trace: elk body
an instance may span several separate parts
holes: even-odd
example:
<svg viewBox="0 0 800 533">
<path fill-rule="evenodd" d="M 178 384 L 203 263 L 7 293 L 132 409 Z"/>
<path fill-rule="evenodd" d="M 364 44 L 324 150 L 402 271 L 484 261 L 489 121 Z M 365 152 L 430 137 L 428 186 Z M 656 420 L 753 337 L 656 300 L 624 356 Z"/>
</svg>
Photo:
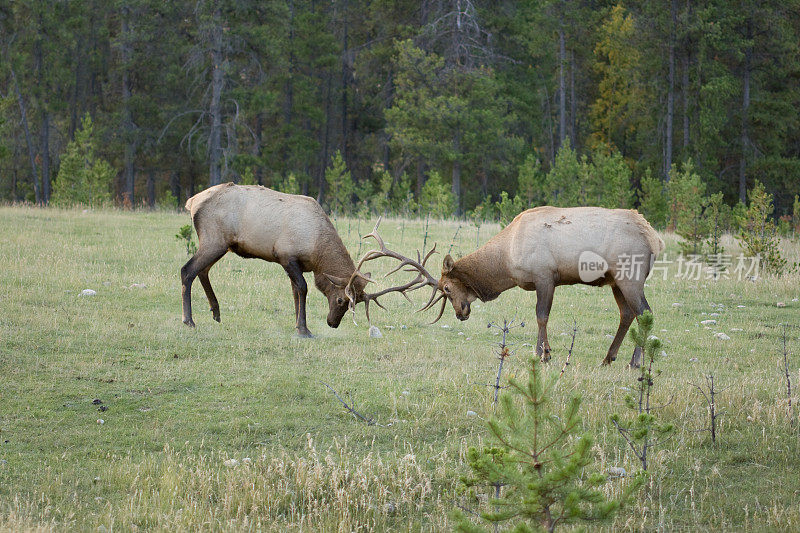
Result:
<svg viewBox="0 0 800 533">
<path fill-rule="evenodd" d="M 259 186 L 242 186 L 229 183 L 211 187 L 190 198 L 186 204 L 198 236 L 199 245 L 198 252 L 181 268 L 183 323 L 193 326 L 191 305 L 191 286 L 195 277 L 199 277 L 208 299 L 214 320 L 220 321 L 220 308 L 208 277 L 210 268 L 229 251 L 245 258 L 257 258 L 281 264 L 291 281 L 294 299 L 297 332 L 301 336 L 312 336 L 306 324 L 306 307 L 307 285 L 302 273 L 313 272 L 315 286 L 327 297 L 329 305 L 327 324 L 333 328 L 337 328 L 348 307 L 370 296 L 363 293 L 366 277 L 355 274 L 355 265 L 337 232 L 321 207 L 313 198 L 282 193 Z M 347 297 L 344 291 L 345 285 L 350 290 Z"/>
<path fill-rule="evenodd" d="M 537 293 L 536 314 L 538 326 L 537 354 L 545 360 L 549 359 L 550 348 L 547 336 L 547 325 L 555 288 L 560 285 L 584 284 L 597 286 L 610 285 L 620 312 L 619 327 L 603 363 L 608 364 L 615 360 L 619 348 L 634 318 L 650 308 L 644 294 L 644 284 L 654 259 L 664 248 L 664 243 L 643 217 L 636 210 L 607 209 L 595 207 L 560 208 L 539 207 L 522 212 L 505 228 L 476 251 L 456 261 L 448 255 L 444 258 L 442 274 L 437 289 L 452 303 L 457 319 L 466 320 L 469 316 L 471 303 L 476 300 L 491 301 L 510 288 L 517 287 Z M 631 360 L 631 366 L 638 366 L 638 349 Z"/>
</svg>

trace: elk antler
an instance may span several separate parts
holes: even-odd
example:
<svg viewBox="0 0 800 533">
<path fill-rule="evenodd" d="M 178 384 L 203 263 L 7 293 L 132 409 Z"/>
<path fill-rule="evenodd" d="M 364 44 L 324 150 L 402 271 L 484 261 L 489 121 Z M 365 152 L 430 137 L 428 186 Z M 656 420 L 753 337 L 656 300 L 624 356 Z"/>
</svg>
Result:
<svg viewBox="0 0 800 533">
<path fill-rule="evenodd" d="M 345 288 L 345 293 L 350 302 L 350 310 L 355 314 L 356 299 L 353 284 L 356 278 L 361 278 L 368 282 L 374 281 L 362 274 L 360 270 L 364 263 L 382 257 L 389 257 L 399 260 L 400 264 L 383 277 L 387 277 L 406 267 L 405 271 L 418 273 L 416 278 L 402 285 L 395 286 L 373 293 L 364 293 L 363 298 L 367 320 L 370 321 L 369 312 L 369 302 L 375 302 L 380 308 L 385 309 L 377 298 L 391 292 L 399 292 L 410 301 L 407 292 L 413 291 L 428 286 L 433 288 L 432 294 L 425 306 L 417 311 L 423 311 L 429 309 L 445 295 L 441 294 L 437 299 L 438 280 L 432 276 L 425 267 L 428 260 L 436 251 L 436 244 L 423 258 L 418 249 L 416 261 L 387 248 L 382 238 L 378 233 L 378 227 L 382 219 L 380 216 L 372 232 L 362 238 L 365 239 L 371 237 L 376 240 L 380 249 L 367 251 L 359 261 Z M 444 302 L 441 310 L 435 322 L 441 317 L 444 311 Z"/>
</svg>

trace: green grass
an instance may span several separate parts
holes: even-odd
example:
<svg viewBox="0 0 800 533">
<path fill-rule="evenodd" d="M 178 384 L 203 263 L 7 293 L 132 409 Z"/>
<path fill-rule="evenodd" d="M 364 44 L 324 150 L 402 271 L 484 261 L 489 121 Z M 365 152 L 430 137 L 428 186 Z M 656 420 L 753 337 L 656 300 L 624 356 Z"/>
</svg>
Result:
<svg viewBox="0 0 800 533">
<path fill-rule="evenodd" d="M 0 216 L 0 530 L 53 529 L 131 529 L 432 530 L 449 529 L 467 447 L 485 442 L 493 392 L 483 384 L 493 381 L 497 363 L 490 346 L 498 339 L 486 322 L 515 317 L 534 323 L 535 295 L 515 288 L 491 303 L 473 305 L 471 320 L 459 323 L 449 307 L 439 324 L 426 325 L 435 315 L 412 312 L 425 298 L 417 294 L 413 305 L 396 295 L 384 299 L 390 311 L 372 311 L 384 338 L 369 339 L 362 308 L 334 331 L 325 325 L 327 303 L 318 291 L 309 292 L 308 319 L 315 339 L 296 338 L 289 281 L 280 266 L 228 255 L 210 273 L 221 304 L 222 324 L 212 321 L 199 282 L 194 287 L 195 330 L 181 325 L 179 269 L 187 258 L 182 244 L 173 237 L 188 215 L 3 207 Z M 671 272 L 668 281 L 651 280 L 646 289 L 668 357 L 660 359 L 655 402 L 668 404 L 658 414 L 678 427 L 675 435 L 655 452 L 648 488 L 607 529 L 800 529 L 800 433 L 789 425 L 778 323 L 800 323 L 800 275 L 744 281 L 681 281 Z M 623 397 L 637 376 L 625 367 L 632 347 L 627 342 L 612 368 L 599 367 L 619 318 L 610 289 L 559 287 L 549 325 L 554 358 L 548 371 L 560 372 L 574 319 L 579 323 L 574 355 L 557 391 L 560 402 L 576 391 L 582 392 L 584 428 L 595 435 L 598 469 L 620 466 L 636 472 L 636 461 L 608 421 L 612 412 L 624 413 Z M 691 382 L 701 383 L 706 372 L 714 372 L 720 389 L 719 408 L 725 410 L 716 447 L 702 431 L 707 412 Z M 475 227 L 451 222 L 431 223 L 429 240 L 458 257 L 476 246 Z M 409 254 L 423 244 L 423 221 L 384 220 L 380 230 L 389 246 Z M 515 352 L 503 377 L 522 372 L 535 340 L 535 326 L 514 331 Z M 359 251 L 359 235 L 370 232 L 373 221 L 339 220 L 335 223 L 353 256 Z M 321 382 L 325 381 L 379 425 L 368 426 L 348 413 Z M 789 337 L 793 386 L 800 385 L 798 327 Z M 784 241 L 783 248 L 791 262 L 800 261 L 800 246 Z M 677 256 L 676 239 L 666 234 L 669 258 Z M 482 243 L 500 228 L 484 225 L 479 236 Z M 608 494 L 619 493 L 623 479 L 608 483 Z M 699 324 L 719 312 L 712 330 Z M 371 268 L 378 275 L 391 267 L 388 261 Z M 78 295 L 85 287 L 98 291 L 93 298 Z M 729 342 L 713 337 L 718 330 L 729 334 Z M 108 409 L 99 413 L 95 397 Z"/>
</svg>

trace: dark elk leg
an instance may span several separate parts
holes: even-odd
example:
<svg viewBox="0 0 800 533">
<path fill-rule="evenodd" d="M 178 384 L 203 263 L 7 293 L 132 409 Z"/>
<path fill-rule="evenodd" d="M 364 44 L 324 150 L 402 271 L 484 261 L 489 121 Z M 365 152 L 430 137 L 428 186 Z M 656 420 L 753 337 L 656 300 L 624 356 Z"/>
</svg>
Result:
<svg viewBox="0 0 800 533">
<path fill-rule="evenodd" d="M 634 316 L 638 317 L 646 311 L 650 311 L 650 307 L 644 295 L 643 286 L 633 285 L 625 285 L 619 287 L 629 307 L 632 311 Z M 632 368 L 637 368 L 641 365 L 642 351 L 640 347 L 635 347 L 629 366 Z"/>
<path fill-rule="evenodd" d="M 210 265 L 200 272 L 198 276 L 209 302 L 210 310 L 212 312 L 212 316 L 215 321 L 220 322 L 220 310 L 218 301 L 212 287 L 208 276 L 210 268 L 214 265 Z"/>
<path fill-rule="evenodd" d="M 612 289 L 615 299 L 620 311 L 620 320 L 618 329 L 609 349 L 607 355 L 603 361 L 602 365 L 610 365 L 616 358 L 619 349 L 627 333 L 632 322 L 635 317 L 634 313 L 628 304 L 621 290 L 616 285 L 612 285 Z"/>
<path fill-rule="evenodd" d="M 209 268 L 221 258 L 226 253 L 227 249 L 217 250 L 200 249 L 181 269 L 182 295 L 183 315 L 182 319 L 184 324 L 194 328 L 195 325 L 192 319 L 191 300 L 191 286 L 195 278 L 203 271 Z"/>
<path fill-rule="evenodd" d="M 632 368 L 639 368 L 641 364 L 642 360 L 642 351 L 641 347 L 635 347 L 629 366 Z M 646 311 L 651 311 L 649 304 L 642 293 L 640 307 L 637 313 L 637 317 L 644 313 Z"/>
<path fill-rule="evenodd" d="M 554 286 L 551 281 L 546 283 L 536 283 L 537 302 L 536 307 L 536 313 L 538 328 L 536 351 L 537 355 L 544 362 L 550 361 L 550 352 L 551 352 L 547 335 L 547 324 L 552 304 L 554 292 Z"/>
<path fill-rule="evenodd" d="M 299 336 L 308 338 L 312 337 L 312 333 L 308 330 L 306 320 L 306 307 L 307 285 L 300 267 L 296 261 L 290 261 L 284 268 L 292 283 L 293 291 L 295 300 L 296 318 L 296 326 Z"/>
</svg>

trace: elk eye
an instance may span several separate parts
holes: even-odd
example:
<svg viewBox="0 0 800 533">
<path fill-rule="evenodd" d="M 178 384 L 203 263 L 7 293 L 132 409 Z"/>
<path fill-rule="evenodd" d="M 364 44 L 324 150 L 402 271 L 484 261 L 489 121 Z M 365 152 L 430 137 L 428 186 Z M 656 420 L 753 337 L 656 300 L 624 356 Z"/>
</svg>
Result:
<svg viewBox="0 0 800 533">
<path fill-rule="evenodd" d="M 444 292 L 447 294 L 451 293 L 450 292 L 450 287 L 449 285 L 445 285 L 444 288 Z"/>
<path fill-rule="evenodd" d="M 344 300 L 340 297 L 338 297 L 337 300 L 337 304 L 339 305 L 343 304 Z"/>
</svg>

